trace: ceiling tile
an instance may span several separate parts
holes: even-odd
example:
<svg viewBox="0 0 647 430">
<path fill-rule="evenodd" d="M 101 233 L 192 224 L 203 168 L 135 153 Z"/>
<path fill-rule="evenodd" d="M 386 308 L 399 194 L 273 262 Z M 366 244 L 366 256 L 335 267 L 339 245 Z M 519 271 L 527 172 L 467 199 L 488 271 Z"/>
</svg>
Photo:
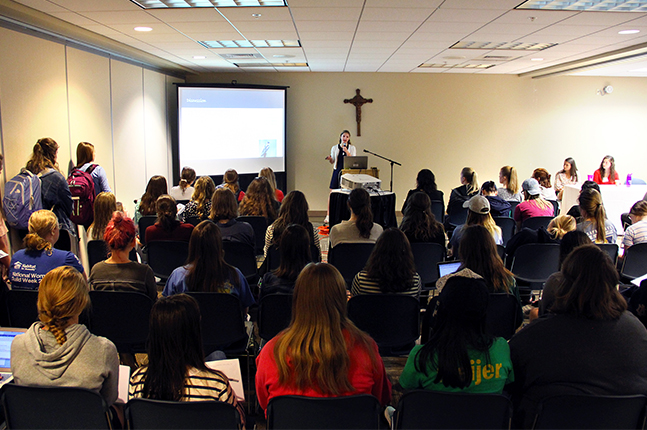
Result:
<svg viewBox="0 0 647 430">
<path fill-rule="evenodd" d="M 359 20 L 362 9 L 360 8 L 333 8 L 311 7 L 305 8 L 291 8 L 294 20 L 298 22 L 303 20 L 312 21 L 320 20 L 339 21 L 355 21 Z"/>
</svg>

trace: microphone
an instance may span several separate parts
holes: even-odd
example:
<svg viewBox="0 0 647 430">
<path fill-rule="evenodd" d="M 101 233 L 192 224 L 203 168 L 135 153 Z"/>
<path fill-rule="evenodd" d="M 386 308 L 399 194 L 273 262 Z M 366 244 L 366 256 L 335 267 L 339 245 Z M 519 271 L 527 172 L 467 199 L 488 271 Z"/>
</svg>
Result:
<svg viewBox="0 0 647 430">
<path fill-rule="evenodd" d="M 365 153 L 370 152 L 368 150 L 364 149 L 363 152 L 367 152 Z"/>
</svg>

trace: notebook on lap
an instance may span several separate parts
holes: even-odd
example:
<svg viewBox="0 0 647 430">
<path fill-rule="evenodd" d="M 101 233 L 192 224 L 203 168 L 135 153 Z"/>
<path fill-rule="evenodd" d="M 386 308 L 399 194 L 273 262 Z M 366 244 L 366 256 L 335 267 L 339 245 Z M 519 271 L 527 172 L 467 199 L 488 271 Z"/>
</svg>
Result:
<svg viewBox="0 0 647 430">
<path fill-rule="evenodd" d="M 0 380 L 0 386 L 12 380 L 12 376 L 11 372 L 10 363 L 11 344 L 15 336 L 24 333 L 27 329 L 19 328 L 0 327 L 0 375 L 3 377 Z"/>
</svg>

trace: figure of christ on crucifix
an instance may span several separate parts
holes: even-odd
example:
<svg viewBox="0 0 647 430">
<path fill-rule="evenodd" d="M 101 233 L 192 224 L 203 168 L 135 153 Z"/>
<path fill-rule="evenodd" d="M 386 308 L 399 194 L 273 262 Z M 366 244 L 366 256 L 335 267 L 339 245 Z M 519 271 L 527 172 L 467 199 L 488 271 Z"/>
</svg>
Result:
<svg viewBox="0 0 647 430">
<path fill-rule="evenodd" d="M 356 89 L 356 95 L 351 99 L 345 99 L 343 103 L 349 103 L 355 106 L 356 108 L 357 135 L 357 136 L 361 136 L 361 107 L 366 103 L 372 103 L 374 99 L 366 99 L 360 95 L 360 89 Z"/>
</svg>

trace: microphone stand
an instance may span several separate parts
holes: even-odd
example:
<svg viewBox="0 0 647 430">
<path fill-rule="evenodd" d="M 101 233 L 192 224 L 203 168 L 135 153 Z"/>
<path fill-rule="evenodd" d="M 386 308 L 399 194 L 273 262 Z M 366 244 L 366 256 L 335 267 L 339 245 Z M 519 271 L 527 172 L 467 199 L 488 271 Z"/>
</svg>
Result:
<svg viewBox="0 0 647 430">
<path fill-rule="evenodd" d="M 395 161 L 365 149 L 364 148 L 363 152 L 368 153 L 377 157 L 385 160 L 389 162 L 390 164 L 391 175 L 390 182 L 390 190 L 392 193 L 393 187 L 393 167 L 395 163 L 399 166 L 403 166 L 401 164 Z"/>
</svg>

